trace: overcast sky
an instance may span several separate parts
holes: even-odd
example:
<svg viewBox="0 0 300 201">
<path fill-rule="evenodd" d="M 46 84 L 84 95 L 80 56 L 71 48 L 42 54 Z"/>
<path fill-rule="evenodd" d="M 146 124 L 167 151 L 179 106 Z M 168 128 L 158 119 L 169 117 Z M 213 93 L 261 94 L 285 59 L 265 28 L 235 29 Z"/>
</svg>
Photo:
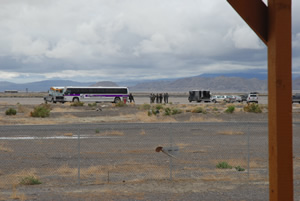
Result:
<svg viewBox="0 0 300 201">
<path fill-rule="evenodd" d="M 199 75 L 205 73 L 248 72 L 264 72 L 267 68 L 267 48 L 241 18 L 225 0 L 87 0 L 0 0 L 0 81 L 7 81 L 19 83 L 53 79 L 65 79 L 84 82 L 109 81 L 117 82 L 122 81 L 185 77 Z M 293 74 L 300 73 L 300 0 L 293 0 L 292 30 L 293 50 Z"/>
</svg>

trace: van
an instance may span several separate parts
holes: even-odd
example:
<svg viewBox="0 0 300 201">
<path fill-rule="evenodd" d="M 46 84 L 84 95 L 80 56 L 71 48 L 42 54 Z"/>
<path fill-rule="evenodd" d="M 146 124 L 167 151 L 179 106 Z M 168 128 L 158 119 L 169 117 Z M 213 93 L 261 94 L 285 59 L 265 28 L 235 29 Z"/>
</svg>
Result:
<svg viewBox="0 0 300 201">
<path fill-rule="evenodd" d="M 250 93 L 247 98 L 247 103 L 254 102 L 254 103 L 258 103 L 258 94 L 254 94 Z"/>
</svg>

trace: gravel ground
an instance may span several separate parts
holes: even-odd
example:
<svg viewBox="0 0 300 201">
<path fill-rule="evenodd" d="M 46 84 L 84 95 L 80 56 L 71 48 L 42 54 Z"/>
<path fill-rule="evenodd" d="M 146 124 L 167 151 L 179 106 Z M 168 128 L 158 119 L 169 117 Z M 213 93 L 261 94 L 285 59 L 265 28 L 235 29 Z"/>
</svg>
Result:
<svg viewBox="0 0 300 201">
<path fill-rule="evenodd" d="M 247 113 L 240 111 L 243 106 L 236 103 L 237 110 L 232 114 L 223 113 L 227 106 L 210 104 L 193 104 L 181 105 L 173 104 L 168 106 L 182 107 L 185 112 L 169 117 L 162 115 L 148 117 L 147 112 L 140 109 L 141 104 L 132 105 L 125 107 L 117 108 L 109 104 L 101 104 L 94 108 L 88 106 L 80 107 L 72 107 L 67 104 L 54 104 L 49 118 L 33 118 L 28 115 L 35 105 L 29 104 L 22 104 L 23 109 L 12 103 L 0 104 L 0 179 L 0 200 L 153 200 L 268 200 L 268 168 L 267 113 L 265 109 L 261 114 Z M 295 200 L 300 200 L 300 135 L 299 112 L 298 105 L 294 105 L 294 150 Z M 179 151 L 175 158 L 171 158 L 162 152 L 154 152 L 157 146 L 168 147 L 172 146 L 178 147 Z M 38 185 L 20 185 L 20 179 L 34 175 L 43 183 Z M 13 106 L 25 111 L 14 116 L 4 116 L 5 109 Z M 207 110 L 207 114 L 198 114 L 186 112 L 199 105 Z M 228 162 L 234 168 L 230 169 L 219 169 L 215 166 L 222 161 Z M 78 185 L 78 168 L 80 164 L 80 185 Z M 236 171 L 237 165 L 246 170 Z M 169 169 L 172 162 L 172 175 Z M 77 138 L 80 134 L 80 144 Z M 102 111 L 95 110 L 100 107 Z"/>
</svg>

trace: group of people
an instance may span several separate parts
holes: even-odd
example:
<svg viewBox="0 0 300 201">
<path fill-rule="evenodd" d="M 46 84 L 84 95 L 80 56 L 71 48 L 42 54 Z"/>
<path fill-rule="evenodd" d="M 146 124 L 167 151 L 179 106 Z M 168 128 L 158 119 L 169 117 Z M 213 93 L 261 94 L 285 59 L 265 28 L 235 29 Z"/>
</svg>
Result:
<svg viewBox="0 0 300 201">
<path fill-rule="evenodd" d="M 164 103 L 168 103 L 168 97 L 169 97 L 168 93 L 163 93 L 165 94 L 159 93 L 160 94 L 156 93 L 158 94 L 151 93 L 150 96 L 150 103 L 154 103 L 156 100 L 156 103 L 162 103 L 162 100 L 164 100 Z"/>
</svg>

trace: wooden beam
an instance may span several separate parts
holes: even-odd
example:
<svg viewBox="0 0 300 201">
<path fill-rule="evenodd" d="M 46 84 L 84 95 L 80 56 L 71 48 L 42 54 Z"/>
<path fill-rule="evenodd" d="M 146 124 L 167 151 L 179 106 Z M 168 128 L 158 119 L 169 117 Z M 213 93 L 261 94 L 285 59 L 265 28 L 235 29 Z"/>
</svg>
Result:
<svg viewBox="0 0 300 201">
<path fill-rule="evenodd" d="M 268 0 L 269 13 L 268 44 L 268 97 L 269 119 L 269 166 L 270 196 L 270 200 L 275 201 L 280 200 L 289 201 L 293 201 L 293 165 L 292 132 L 292 96 L 291 67 L 292 63 L 291 34 L 291 0 Z"/>
<path fill-rule="evenodd" d="M 291 67 L 292 63 L 291 34 L 291 0 L 268 0 L 268 7 L 264 8 L 262 0 L 227 0 L 264 42 L 268 47 L 268 108 L 269 112 L 268 116 L 269 140 L 269 190 L 270 200 L 275 201 L 293 201 L 293 151 L 292 128 L 292 84 L 291 80 L 292 74 Z"/>
<path fill-rule="evenodd" d="M 268 7 L 260 0 L 227 0 L 231 5 L 244 20 L 253 30 L 265 44 L 267 44 L 268 38 Z"/>
</svg>

